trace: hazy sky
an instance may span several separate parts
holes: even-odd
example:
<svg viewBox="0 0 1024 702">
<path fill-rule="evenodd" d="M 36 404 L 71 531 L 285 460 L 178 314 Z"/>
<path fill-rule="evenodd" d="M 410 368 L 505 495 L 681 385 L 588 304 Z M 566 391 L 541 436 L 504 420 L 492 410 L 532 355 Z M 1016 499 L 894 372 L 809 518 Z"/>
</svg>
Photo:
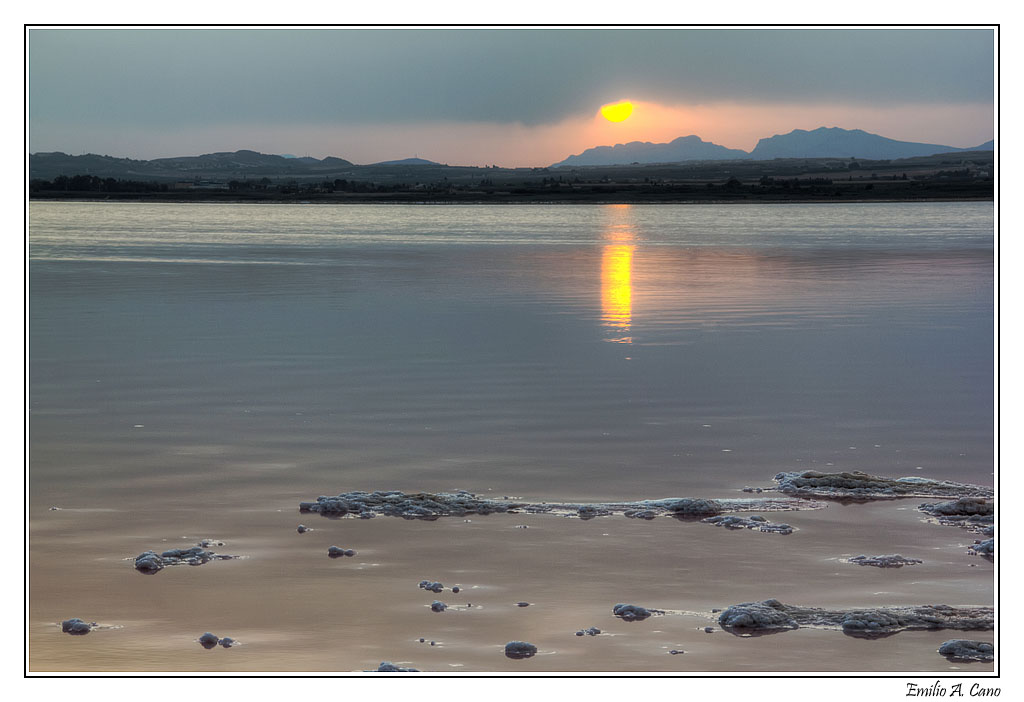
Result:
<svg viewBox="0 0 1024 702">
<path fill-rule="evenodd" d="M 29 31 L 29 150 L 151 158 L 247 148 L 269 153 L 341 157 L 359 163 L 417 156 L 451 164 L 546 165 L 593 146 L 631 141 L 665 141 L 691 134 L 733 148 L 751 149 L 760 137 L 823 126 L 859 128 L 893 138 L 969 147 L 994 137 L 994 32 L 983 29 L 336 29 L 41 29 Z M 630 98 L 637 108 L 625 123 L 609 123 L 597 114 L 600 104 Z"/>
</svg>

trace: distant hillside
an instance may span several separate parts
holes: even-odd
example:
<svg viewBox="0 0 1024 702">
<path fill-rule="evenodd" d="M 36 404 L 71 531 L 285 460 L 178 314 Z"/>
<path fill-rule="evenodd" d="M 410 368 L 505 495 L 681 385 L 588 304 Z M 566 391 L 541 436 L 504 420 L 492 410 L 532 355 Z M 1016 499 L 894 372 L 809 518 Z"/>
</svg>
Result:
<svg viewBox="0 0 1024 702">
<path fill-rule="evenodd" d="M 273 176 L 219 180 L 189 179 L 185 183 L 147 178 L 108 178 L 81 174 L 49 180 L 34 179 L 27 185 L 31 200 L 100 199 L 162 202 L 397 202 L 536 203 L 569 202 L 635 203 L 648 202 L 835 202 L 919 200 L 993 200 L 995 154 L 991 149 L 920 156 L 906 159 L 795 158 L 762 160 L 742 159 L 656 164 L 579 167 L 572 170 L 533 167 L 510 168 L 442 165 L 398 166 L 353 165 L 329 174 Z"/>
<path fill-rule="evenodd" d="M 356 165 L 346 159 L 330 156 L 322 159 L 266 154 L 251 149 L 149 160 L 139 160 L 92 154 L 75 156 L 60 152 L 35 153 L 29 156 L 29 178 L 39 180 L 52 180 L 60 176 L 88 175 L 102 178 L 162 182 L 205 180 L 219 182 L 271 179 L 321 180 L 347 180 L 353 178 L 386 182 L 395 178 L 413 178 L 420 182 L 435 171 L 447 173 L 450 167 L 426 159 L 410 158 L 382 162 L 370 165 Z M 598 146 L 567 158 L 551 167 L 580 166 L 595 167 L 728 161 L 821 158 L 891 160 L 972 151 L 993 151 L 993 141 L 965 149 L 941 145 L 898 141 L 862 131 L 823 127 L 811 131 L 799 130 L 762 139 L 751 153 L 707 142 L 694 135 L 678 138 L 668 143 L 633 142 L 611 146 Z M 415 175 L 394 166 L 416 167 Z"/>
<path fill-rule="evenodd" d="M 611 146 L 599 146 L 588 149 L 580 154 L 571 156 L 551 167 L 576 166 L 590 166 L 666 163 L 700 160 L 723 160 L 749 158 L 747 152 L 737 149 L 731 149 L 709 142 L 705 142 L 696 135 L 684 136 L 667 143 L 633 142 Z"/>
<path fill-rule="evenodd" d="M 750 159 L 761 160 L 780 158 L 807 158 L 840 157 L 866 159 L 895 159 L 971 150 L 944 145 L 898 141 L 857 129 L 849 130 L 836 127 L 828 128 L 822 127 L 811 131 L 797 129 L 787 134 L 762 138 L 750 153 Z"/>
<path fill-rule="evenodd" d="M 149 162 L 91 154 L 73 156 L 60 152 L 45 152 L 30 155 L 29 164 L 30 178 L 51 179 L 59 175 L 69 175 L 85 174 L 105 177 L 128 177 L 144 170 Z"/>
<path fill-rule="evenodd" d="M 261 153 L 249 150 L 218 152 L 195 156 L 175 157 L 150 160 L 137 160 L 90 154 L 74 156 L 59 152 L 30 154 L 29 163 L 30 178 L 51 179 L 61 175 L 91 175 L 103 177 L 168 180 L 185 179 L 233 179 L 272 176 L 327 174 L 354 165 L 345 159 L 330 157 L 321 160 L 309 157 L 295 158 Z"/>
<path fill-rule="evenodd" d="M 633 142 L 611 146 L 593 147 L 553 165 L 552 167 L 672 163 L 701 160 L 729 160 L 742 159 L 765 160 L 781 158 L 848 158 L 889 160 L 955 152 L 993 150 L 995 144 L 991 140 L 979 146 L 963 148 L 934 144 L 898 141 L 856 129 L 830 128 L 822 127 L 811 131 L 797 129 L 787 134 L 762 138 L 751 152 L 728 148 L 702 140 L 696 136 L 681 137 L 667 143 Z"/>
<path fill-rule="evenodd" d="M 415 157 L 413 158 L 408 158 L 374 163 L 369 165 L 380 166 L 402 165 L 404 166 L 417 165 L 426 165 L 437 166 L 443 164 Z"/>
</svg>

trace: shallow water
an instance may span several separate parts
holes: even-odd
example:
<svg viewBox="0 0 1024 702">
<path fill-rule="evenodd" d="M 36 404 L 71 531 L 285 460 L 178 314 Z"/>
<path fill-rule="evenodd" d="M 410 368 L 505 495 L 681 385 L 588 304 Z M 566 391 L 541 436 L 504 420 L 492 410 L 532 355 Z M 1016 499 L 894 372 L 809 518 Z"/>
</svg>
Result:
<svg viewBox="0 0 1024 702">
<path fill-rule="evenodd" d="M 699 630 L 713 622 L 710 608 L 772 597 L 801 606 L 993 605 L 993 565 L 965 554 L 974 534 L 922 522 L 913 500 L 785 514 L 799 530 L 790 536 L 729 531 L 697 523 L 504 515 L 431 522 L 332 520 L 297 513 L 297 502 L 349 490 L 466 490 L 538 501 L 628 500 L 677 496 L 733 497 L 746 485 L 767 487 L 780 470 L 839 469 L 993 484 L 993 224 L 991 203 L 707 206 L 334 206 L 33 203 L 30 209 L 30 591 L 29 670 L 355 671 L 389 660 L 429 671 L 992 671 L 992 664 L 951 664 L 934 651 L 947 638 L 993 639 L 992 633 L 906 632 L 871 642 L 813 629 L 751 639 Z M 219 538 L 238 559 L 141 575 L 126 560 L 145 550 L 190 546 L 203 537 Z M 859 553 L 900 553 L 925 563 L 886 571 L 836 561 Z M 625 624 L 610 615 L 618 601 L 687 612 Z M 67 637 L 53 624 L 71 616 L 124 627 Z M 502 644 L 515 638 L 536 643 L 541 654 L 519 662 L 503 657 Z M 205 630 L 240 640 L 238 648 L 205 650 L 194 641 Z M 463 585 L 463 593 L 435 595 L 416 588 L 422 578 Z M 331 544 L 358 551 L 355 558 L 327 559 Z M 474 607 L 431 613 L 432 599 Z M 591 625 L 607 634 L 575 637 Z"/>
</svg>

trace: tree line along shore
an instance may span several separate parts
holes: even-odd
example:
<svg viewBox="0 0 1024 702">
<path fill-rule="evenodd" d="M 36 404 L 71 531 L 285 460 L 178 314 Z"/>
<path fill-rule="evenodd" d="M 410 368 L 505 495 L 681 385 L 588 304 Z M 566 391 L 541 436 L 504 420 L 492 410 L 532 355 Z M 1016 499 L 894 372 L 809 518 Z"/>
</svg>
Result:
<svg viewBox="0 0 1024 702">
<path fill-rule="evenodd" d="M 184 173 L 178 179 L 125 177 L 79 174 L 30 179 L 27 188 L 32 200 L 122 200 L 172 202 L 455 202 L 478 203 L 555 202 L 578 203 L 734 202 L 823 202 L 939 200 L 985 200 L 994 198 L 994 167 L 992 151 L 885 161 L 851 159 L 794 159 L 564 168 L 516 168 L 443 166 L 352 166 L 334 176 L 300 177 L 232 171 L 222 172 Z"/>
<path fill-rule="evenodd" d="M 94 188 L 55 187 L 51 182 L 32 187 L 29 192 L 30 200 L 107 200 L 169 202 L 222 202 L 415 203 L 421 202 L 454 203 L 622 203 L 725 202 L 828 202 L 950 200 L 993 200 L 993 182 L 957 181 L 924 183 L 895 181 L 871 183 L 778 183 L 765 185 L 737 182 L 646 187 L 629 184 L 607 183 L 559 188 L 520 186 L 506 189 L 490 188 L 477 190 L 437 189 L 409 189 L 396 186 L 378 186 L 362 190 L 335 189 L 318 185 L 256 189 L 211 189 L 175 190 L 163 188 L 160 184 L 118 182 Z"/>
</svg>

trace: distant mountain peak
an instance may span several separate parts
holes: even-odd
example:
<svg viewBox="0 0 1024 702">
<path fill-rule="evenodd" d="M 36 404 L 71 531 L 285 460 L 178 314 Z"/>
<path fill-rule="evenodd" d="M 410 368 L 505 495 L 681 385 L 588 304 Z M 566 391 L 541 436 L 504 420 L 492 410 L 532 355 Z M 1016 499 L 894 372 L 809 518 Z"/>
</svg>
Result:
<svg viewBox="0 0 1024 702">
<path fill-rule="evenodd" d="M 570 156 L 563 161 L 553 164 L 552 167 L 610 165 L 665 163 L 699 160 L 721 160 L 747 158 L 748 154 L 743 150 L 731 149 L 706 141 L 695 135 L 680 136 L 668 143 L 657 143 L 636 141 L 612 146 L 601 146 L 590 148 L 579 154 Z"/>
<path fill-rule="evenodd" d="M 379 166 L 396 165 L 442 165 L 436 162 L 416 157 L 378 162 L 369 165 Z"/>
<path fill-rule="evenodd" d="M 811 130 L 795 129 L 787 133 L 762 138 L 751 152 L 728 148 L 706 141 L 695 135 L 679 137 L 668 143 L 632 142 L 610 146 L 593 147 L 551 166 L 596 166 L 662 163 L 702 160 L 730 160 L 737 159 L 768 160 L 778 158 L 854 158 L 887 160 L 973 150 L 992 150 L 992 141 L 968 149 L 936 144 L 899 141 L 861 130 L 822 126 Z"/>
<path fill-rule="evenodd" d="M 765 160 L 777 158 L 838 158 L 893 159 L 932 155 L 938 153 L 963 151 L 959 148 L 945 145 L 899 141 L 858 129 L 847 129 L 839 127 L 821 127 L 811 130 L 795 129 L 786 134 L 779 134 L 761 139 L 750 153 L 750 159 Z"/>
</svg>

